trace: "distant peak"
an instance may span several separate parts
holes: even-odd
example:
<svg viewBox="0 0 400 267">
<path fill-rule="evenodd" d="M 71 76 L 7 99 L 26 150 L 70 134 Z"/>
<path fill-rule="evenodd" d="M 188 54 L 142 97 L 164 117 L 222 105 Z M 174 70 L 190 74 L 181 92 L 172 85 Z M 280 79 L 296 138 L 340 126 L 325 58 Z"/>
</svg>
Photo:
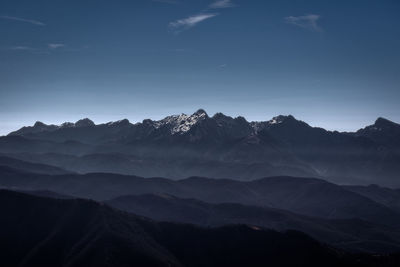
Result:
<svg viewBox="0 0 400 267">
<path fill-rule="evenodd" d="M 245 119 L 243 116 L 239 116 L 234 119 L 237 121 L 242 122 L 246 122 L 247 123 L 246 117 Z"/>
<path fill-rule="evenodd" d="M 123 119 L 116 122 L 116 123 L 120 125 L 126 125 L 130 124 L 130 121 L 127 119 Z"/>
<path fill-rule="evenodd" d="M 208 116 L 207 112 L 203 109 L 199 109 L 194 113 L 192 114 L 195 115 L 200 116 L 204 116 L 208 117 Z"/>
<path fill-rule="evenodd" d="M 185 114 L 169 116 L 159 121 L 155 122 L 156 129 L 157 128 L 161 128 L 159 127 L 167 126 L 171 128 L 171 133 L 174 134 L 178 133 L 182 134 L 189 131 L 196 124 L 209 118 L 207 114 L 203 109 L 199 109 L 199 110 L 189 116 Z"/>
<path fill-rule="evenodd" d="M 40 121 L 36 121 L 34 125 L 34 127 L 43 127 L 47 126 L 47 125 Z"/>
<path fill-rule="evenodd" d="M 75 124 L 76 127 L 86 127 L 93 126 L 96 124 L 93 121 L 87 118 L 83 118 L 85 119 L 78 120 Z"/>
<path fill-rule="evenodd" d="M 379 117 L 375 122 L 375 126 L 381 126 L 394 125 L 395 123 L 389 120 L 382 117 Z"/>
<path fill-rule="evenodd" d="M 228 119 L 232 119 L 232 117 L 226 115 L 220 112 L 216 113 L 212 118 L 218 120 Z"/>
<path fill-rule="evenodd" d="M 289 121 L 296 121 L 295 117 L 294 117 L 291 115 L 281 115 L 274 117 L 268 122 L 271 124 L 278 124 Z"/>
<path fill-rule="evenodd" d="M 142 122 L 142 124 L 147 125 L 153 125 L 154 123 L 154 121 L 150 119 L 144 119 Z"/>
<path fill-rule="evenodd" d="M 75 124 L 71 122 L 65 122 L 61 124 L 61 128 L 64 128 L 73 127 Z"/>
<path fill-rule="evenodd" d="M 129 123 L 131 122 L 127 119 L 124 119 L 120 120 L 107 123 L 107 125 L 116 126 L 123 126 L 131 124 Z"/>
</svg>

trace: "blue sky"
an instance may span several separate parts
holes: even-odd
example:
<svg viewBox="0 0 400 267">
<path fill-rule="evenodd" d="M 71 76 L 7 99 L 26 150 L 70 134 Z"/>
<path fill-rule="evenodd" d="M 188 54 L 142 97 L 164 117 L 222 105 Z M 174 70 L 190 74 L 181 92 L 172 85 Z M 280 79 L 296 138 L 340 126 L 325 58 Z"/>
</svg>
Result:
<svg viewBox="0 0 400 267">
<path fill-rule="evenodd" d="M 354 130 L 372 123 L 379 115 L 400 123 L 400 2 L 396 0 L 349 0 L 345 1 L 313 0 L 306 1 L 294 0 L 219 0 L 137 0 L 133 1 L 123 0 L 1 0 L 0 6 L 0 134 L 5 134 L 24 125 L 29 125 L 38 120 L 48 123 L 59 123 L 89 117 L 98 123 L 126 118 L 133 122 L 147 118 L 158 119 L 170 114 L 191 113 L 202 107 L 211 115 L 220 111 L 233 116 L 242 115 L 249 120 L 267 120 L 278 114 L 290 114 L 315 126 L 340 130 Z"/>
</svg>

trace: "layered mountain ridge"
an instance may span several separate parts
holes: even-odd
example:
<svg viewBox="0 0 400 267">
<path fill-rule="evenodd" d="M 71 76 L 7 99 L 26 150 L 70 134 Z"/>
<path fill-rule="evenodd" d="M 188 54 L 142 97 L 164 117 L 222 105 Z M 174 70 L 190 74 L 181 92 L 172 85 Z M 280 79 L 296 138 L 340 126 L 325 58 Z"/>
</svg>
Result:
<svg viewBox="0 0 400 267">
<path fill-rule="evenodd" d="M 103 204 L 87 200 L 71 199 L 52 199 L 28 195 L 10 191 L 0 190 L 0 210 L 3 216 L 0 222 L 0 236 L 2 241 L 0 245 L 2 266 L 150 266 L 263 266 L 267 264 L 273 266 L 355 266 L 398 266 L 398 256 L 354 254 L 338 250 L 323 244 L 298 231 L 278 232 L 250 225 L 229 225 L 218 228 L 203 228 L 185 224 L 157 222 L 113 209 Z"/>
<path fill-rule="evenodd" d="M 53 165 L 66 170 L 80 173 L 97 172 L 109 172 L 149 177 L 156 176 L 178 179 L 193 176 L 200 176 L 249 180 L 269 176 L 285 175 L 323 178 L 333 182 L 347 184 L 369 184 L 374 183 L 392 187 L 400 186 L 400 125 L 379 117 L 374 124 L 353 133 L 327 131 L 323 128 L 313 127 L 291 115 L 275 117 L 268 121 L 248 122 L 243 116 L 235 118 L 218 113 L 211 117 L 201 109 L 190 115 L 173 115 L 157 121 L 147 119 L 139 123 L 131 123 L 127 119 L 97 125 L 89 119 L 83 119 L 73 123 L 66 123 L 59 125 L 49 125 L 39 122 L 32 126 L 25 127 L 0 138 L 0 151 L 3 155 L 30 162 Z"/>
<path fill-rule="evenodd" d="M 307 128 L 319 129 L 324 130 L 318 127 L 313 127 L 291 115 L 279 115 L 267 121 L 254 121 L 250 122 L 241 116 L 234 118 L 221 113 L 217 113 L 210 118 L 205 110 L 200 109 L 191 115 L 187 115 L 183 113 L 179 115 L 172 115 L 160 120 L 154 120 L 146 119 L 142 122 L 132 123 L 127 119 L 123 119 L 118 121 L 100 124 L 96 124 L 88 118 L 81 119 L 76 122 L 65 122 L 60 125 L 48 124 L 38 121 L 32 126 L 26 126 L 16 131 L 9 133 L 8 136 L 12 136 L 16 135 L 23 136 L 32 136 L 47 132 L 54 132 L 65 129 L 74 128 L 112 128 L 119 127 L 122 129 L 126 127 L 134 128 L 143 126 L 151 127 L 155 129 L 160 129 L 165 127 L 170 129 L 170 135 L 179 134 L 184 134 L 205 121 L 213 121 L 216 127 L 222 128 L 233 131 L 234 128 L 242 132 L 242 136 L 258 133 L 266 129 L 271 128 L 279 124 L 283 124 Z M 346 133 L 357 136 L 369 136 L 373 133 L 378 132 L 392 132 L 393 135 L 398 135 L 400 132 L 400 125 L 385 118 L 379 117 L 373 125 L 368 126 L 353 133 Z"/>
<path fill-rule="evenodd" d="M 74 123 L 72 122 L 65 122 L 60 125 L 48 124 L 38 121 L 32 126 L 26 126 L 16 131 L 10 133 L 9 136 L 16 135 L 32 135 L 45 132 L 50 132 L 70 128 L 101 127 L 131 127 L 143 125 L 151 126 L 155 129 L 159 129 L 163 127 L 167 127 L 171 130 L 171 134 L 181 134 L 189 131 L 193 127 L 205 120 L 210 120 L 215 121 L 218 127 L 226 127 L 231 128 L 234 126 L 240 127 L 251 131 L 244 132 L 244 135 L 259 132 L 272 125 L 287 122 L 300 122 L 291 115 L 281 115 L 274 117 L 270 120 L 266 121 L 258 121 L 248 122 L 244 117 L 240 116 L 234 118 L 221 113 L 217 113 L 210 118 L 204 109 L 200 109 L 191 115 L 184 114 L 168 116 L 160 120 L 155 120 L 146 119 L 142 122 L 132 123 L 127 119 L 123 119 L 118 121 L 105 123 L 96 125 L 93 121 L 88 118 L 81 119 Z M 304 124 L 308 126 L 305 122 Z"/>
<path fill-rule="evenodd" d="M 224 179 L 215 179 L 195 177 L 178 181 L 161 178 L 146 178 L 113 174 L 96 173 L 83 175 L 72 174 L 54 175 L 31 173 L 0 166 L 0 187 L 30 195 L 61 200 L 77 200 L 74 204 L 83 203 L 76 198 L 92 199 L 121 210 L 160 221 L 168 221 L 178 223 L 188 223 L 206 227 L 217 227 L 228 225 L 246 224 L 256 229 L 265 228 L 281 231 L 294 230 L 303 232 L 322 242 L 337 248 L 359 253 L 390 253 L 400 251 L 400 217 L 397 204 L 400 199 L 399 193 L 395 190 L 377 187 L 356 187 L 340 186 L 313 178 L 283 177 L 272 177 L 249 182 L 243 182 Z M 9 199 L 2 199 L 3 222 L 16 212 L 28 215 L 33 214 L 26 204 L 18 207 Z M 56 206 L 57 211 L 68 218 L 70 214 L 67 209 Z M 40 208 L 33 215 L 46 212 Z M 28 227 L 33 222 L 31 217 L 26 226 L 21 227 Z M 47 211 L 49 216 L 53 216 L 55 211 Z M 15 233 L 12 241 L 18 238 Z M 176 226 L 181 229 L 186 227 Z M 19 216 L 15 218 L 21 220 Z"/>
</svg>

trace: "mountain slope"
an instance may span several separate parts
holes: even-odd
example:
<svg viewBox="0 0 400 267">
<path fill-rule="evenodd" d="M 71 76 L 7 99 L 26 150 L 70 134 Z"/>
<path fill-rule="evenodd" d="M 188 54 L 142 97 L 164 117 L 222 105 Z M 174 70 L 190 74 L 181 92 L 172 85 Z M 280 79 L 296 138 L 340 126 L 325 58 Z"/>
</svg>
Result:
<svg viewBox="0 0 400 267">
<path fill-rule="evenodd" d="M 199 228 L 188 225 L 182 225 L 167 223 L 158 223 L 120 212 L 94 202 L 82 200 L 58 200 L 36 197 L 14 192 L 0 190 L 0 211 L 2 215 L 0 222 L 0 249 L 2 266 L 167 266 L 265 266 L 266 264 L 274 266 L 342 266 L 356 266 L 358 262 L 367 261 L 368 256 L 361 256 L 357 260 L 322 245 L 303 234 L 298 232 L 281 233 L 244 226 L 230 226 L 212 229 Z"/>
<path fill-rule="evenodd" d="M 282 210 L 265 207 L 248 206 L 234 203 L 211 204 L 193 199 L 181 199 L 170 195 L 155 194 L 132 196 L 123 196 L 105 202 L 116 208 L 160 221 L 166 221 L 195 224 L 203 226 L 221 226 L 229 224 L 241 224 L 254 225 L 279 231 L 296 230 L 301 231 L 324 243 L 328 243 L 334 246 L 347 249 L 354 251 L 360 251 L 374 253 L 383 253 L 400 251 L 400 230 L 395 228 L 370 223 L 358 219 L 336 220 L 328 220 L 305 216 L 303 216 Z"/>
<path fill-rule="evenodd" d="M 57 175 L 71 173 L 67 171 L 60 168 L 48 165 L 41 164 L 37 164 L 29 162 L 23 161 L 8 157 L 2 156 L 0 154 L 0 166 L 5 166 L 27 172 L 43 174 L 48 174 Z"/>
<path fill-rule="evenodd" d="M 369 138 L 373 140 L 379 144 L 389 147 L 396 148 L 398 151 L 400 148 L 400 125 L 384 118 L 378 118 L 373 125 L 371 125 L 359 130 L 355 134 L 358 136 L 363 136 Z"/>
<path fill-rule="evenodd" d="M 176 260 L 150 237 L 146 233 L 135 220 L 135 218 L 124 218 L 119 214 L 94 202 L 77 200 L 66 201 L 35 197 L 13 192 L 0 190 L 0 209 L 2 216 L 0 223 L 0 235 L 1 239 L 0 250 L 2 255 L 0 262 L 2 266 L 124 266 L 128 265 L 151 266 L 180 266 Z"/>
<path fill-rule="evenodd" d="M 236 203 L 259 206 L 265 206 L 287 210 L 301 214 L 332 219 L 357 218 L 382 224 L 395 225 L 400 224 L 400 214 L 381 204 L 375 202 L 365 197 L 349 191 L 339 186 L 318 179 L 285 177 L 274 177 L 248 182 L 242 182 L 223 179 L 191 178 L 177 181 L 161 178 L 144 178 L 138 177 L 96 173 L 84 175 L 60 175 L 56 176 L 24 173 L 8 168 L 0 167 L 0 186 L 25 190 L 50 190 L 60 194 L 101 200 L 105 200 L 124 195 L 133 195 L 161 193 L 174 195 L 183 198 L 193 198 L 212 203 Z"/>
<path fill-rule="evenodd" d="M 357 186 L 344 186 L 345 189 L 366 197 L 391 208 L 399 212 L 400 212 L 400 190 L 393 189 L 389 188 L 381 187 L 377 185 L 361 186 Z"/>
<path fill-rule="evenodd" d="M 160 176 L 172 179 L 181 179 L 192 176 L 201 176 L 223 178 L 230 177 L 237 179 L 249 180 L 267 176 L 275 176 L 284 173 L 289 175 L 312 176 L 307 166 L 289 166 L 285 164 L 275 165 L 267 162 L 251 163 L 247 163 L 206 159 L 178 158 L 165 158 L 161 159 L 136 156 L 118 153 L 95 153 L 79 156 L 51 153 L 42 153 L 38 154 L 30 153 L 7 153 L 6 156 L 29 162 L 42 164 L 44 163 L 74 172 L 81 173 L 91 173 L 96 172 L 111 173 L 115 173 L 127 175 L 136 175 L 146 177 L 155 177 Z"/>
<path fill-rule="evenodd" d="M 0 153 L 6 154 L 7 153 L 30 153 L 35 154 L 50 153 L 54 153 L 72 155 L 81 155 L 91 153 L 93 152 L 93 147 L 75 140 L 73 141 L 67 140 L 60 142 L 55 142 L 46 140 L 38 139 L 33 139 L 22 136 L 14 135 L 16 136 L 0 136 Z"/>
</svg>

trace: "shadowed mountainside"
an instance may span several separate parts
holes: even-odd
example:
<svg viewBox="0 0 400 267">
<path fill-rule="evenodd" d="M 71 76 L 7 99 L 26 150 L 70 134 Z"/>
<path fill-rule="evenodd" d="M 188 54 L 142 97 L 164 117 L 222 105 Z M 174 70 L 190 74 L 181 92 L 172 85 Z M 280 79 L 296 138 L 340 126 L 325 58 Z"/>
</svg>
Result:
<svg viewBox="0 0 400 267">
<path fill-rule="evenodd" d="M 42 164 L 37 164 L 16 159 L 8 157 L 0 156 L 0 166 L 4 166 L 26 172 L 42 174 L 58 175 L 71 173 L 71 172 L 64 170 L 60 168 L 48 165 Z"/>
<path fill-rule="evenodd" d="M 170 195 L 153 194 L 134 196 L 123 196 L 105 202 L 110 206 L 133 213 L 160 221 L 166 221 L 195 224 L 203 226 L 221 226 L 229 224 L 245 224 L 258 226 L 279 231 L 295 230 L 302 231 L 320 241 L 348 250 L 373 253 L 379 253 L 396 252 L 400 251 L 400 233 L 399 229 L 372 223 L 358 219 L 329 220 L 312 217 L 304 216 L 282 210 L 265 207 L 250 206 L 232 203 L 212 204 L 193 199 L 181 199 Z"/>
<path fill-rule="evenodd" d="M 135 195 L 159 193 L 172 195 L 183 198 L 193 198 L 211 203 L 238 203 L 247 205 L 264 206 L 292 211 L 301 214 L 331 219 L 357 218 L 388 225 L 398 225 L 400 221 L 400 214 L 387 207 L 368 198 L 347 190 L 337 185 L 322 180 L 311 178 L 273 177 L 247 182 L 243 182 L 224 179 L 192 178 L 176 181 L 163 178 L 143 178 L 139 177 L 97 173 L 82 175 L 71 174 L 65 175 L 47 175 L 24 173 L 5 167 L 0 167 L 0 186 L 22 190 L 49 190 L 60 194 L 99 200 L 106 200 L 125 195 Z"/>
<path fill-rule="evenodd" d="M 371 257 L 367 255 L 356 256 L 340 252 L 320 244 L 302 233 L 291 231 L 284 233 L 241 225 L 226 226 L 221 228 L 200 228 L 192 226 L 169 223 L 158 223 L 133 215 L 120 212 L 95 202 L 83 200 L 63 200 L 37 197 L 15 192 L 0 190 L 0 209 L 2 216 L 0 223 L 0 237 L 1 265 L 6 266 L 172 266 L 263 266 L 267 265 L 281 266 L 378 266 L 378 262 L 388 261 L 386 257 Z"/>
<path fill-rule="evenodd" d="M 400 189 L 395 189 L 387 188 L 376 185 L 363 186 L 359 186 L 353 185 L 355 186 L 344 186 L 345 189 L 366 197 L 391 208 L 400 212 Z"/>
</svg>

